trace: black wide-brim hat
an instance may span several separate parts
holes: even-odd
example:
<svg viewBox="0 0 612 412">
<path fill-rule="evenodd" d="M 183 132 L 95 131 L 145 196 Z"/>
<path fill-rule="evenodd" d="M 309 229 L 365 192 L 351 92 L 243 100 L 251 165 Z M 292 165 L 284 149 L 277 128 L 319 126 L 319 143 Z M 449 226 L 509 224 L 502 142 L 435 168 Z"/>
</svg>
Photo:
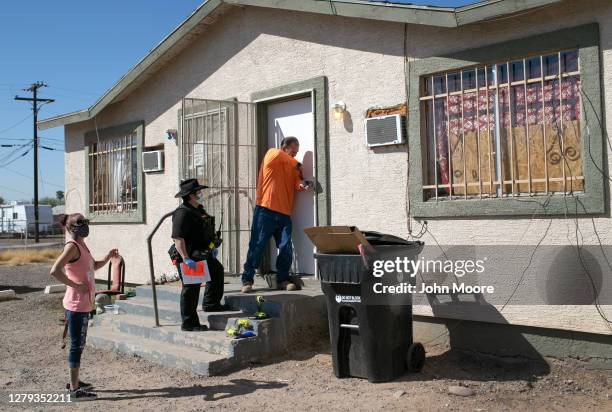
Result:
<svg viewBox="0 0 612 412">
<path fill-rule="evenodd" d="M 197 179 L 186 179 L 180 183 L 180 190 L 175 196 L 175 198 L 178 198 L 186 196 L 199 190 L 208 188 L 208 186 L 202 185 L 199 183 Z"/>
</svg>

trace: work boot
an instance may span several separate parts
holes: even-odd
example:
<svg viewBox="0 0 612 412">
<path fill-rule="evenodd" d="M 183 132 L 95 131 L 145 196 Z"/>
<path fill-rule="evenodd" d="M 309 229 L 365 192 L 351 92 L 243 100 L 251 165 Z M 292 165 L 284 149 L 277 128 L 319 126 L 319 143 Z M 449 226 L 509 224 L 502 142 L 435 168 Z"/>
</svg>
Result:
<svg viewBox="0 0 612 412">
<path fill-rule="evenodd" d="M 223 304 L 219 304 L 215 305 L 206 307 L 203 307 L 203 311 L 208 312 L 224 312 L 233 310 L 228 305 L 224 304 Z"/>
<path fill-rule="evenodd" d="M 251 293 L 253 290 L 253 284 L 249 282 L 244 282 L 246 283 L 243 283 L 241 290 L 242 293 Z"/>
<path fill-rule="evenodd" d="M 281 290 L 293 291 L 297 290 L 297 286 L 293 283 L 289 281 L 284 281 L 279 284 L 278 289 Z"/>
</svg>

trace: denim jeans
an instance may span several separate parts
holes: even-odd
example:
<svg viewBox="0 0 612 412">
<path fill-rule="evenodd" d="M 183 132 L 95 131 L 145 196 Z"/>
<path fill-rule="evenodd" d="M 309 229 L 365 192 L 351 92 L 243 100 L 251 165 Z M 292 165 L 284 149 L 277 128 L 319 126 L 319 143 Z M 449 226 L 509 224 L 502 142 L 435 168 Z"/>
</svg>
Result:
<svg viewBox="0 0 612 412">
<path fill-rule="evenodd" d="M 70 338 L 70 348 L 68 352 L 68 364 L 69 368 L 79 368 L 82 353 L 85 346 L 88 324 L 89 312 L 76 312 L 65 310 L 65 316 L 68 327 L 68 331 Z"/>
<path fill-rule="evenodd" d="M 289 280 L 289 270 L 291 266 L 293 257 L 293 249 L 291 237 L 292 229 L 292 224 L 290 216 L 279 213 L 260 206 L 256 206 L 254 212 L 249 245 L 246 261 L 244 265 L 244 271 L 241 279 L 243 283 L 253 283 L 255 270 L 259 265 L 262 255 L 266 248 L 270 239 L 274 237 L 278 253 L 276 262 L 277 276 L 277 282 L 280 283 Z"/>
</svg>

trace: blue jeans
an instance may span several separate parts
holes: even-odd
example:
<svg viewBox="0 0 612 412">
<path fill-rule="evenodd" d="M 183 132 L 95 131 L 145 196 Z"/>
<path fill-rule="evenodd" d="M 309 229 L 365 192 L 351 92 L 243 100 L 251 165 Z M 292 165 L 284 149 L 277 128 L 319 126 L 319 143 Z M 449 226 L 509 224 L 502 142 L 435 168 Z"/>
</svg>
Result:
<svg viewBox="0 0 612 412">
<path fill-rule="evenodd" d="M 68 327 L 68 331 L 70 338 L 70 348 L 68 354 L 68 364 L 69 368 L 79 368 L 82 353 L 85 346 L 88 324 L 89 312 L 76 312 L 65 310 L 65 315 Z"/>
<path fill-rule="evenodd" d="M 279 213 L 260 206 L 256 206 L 254 212 L 249 247 L 243 273 L 241 279 L 243 283 L 253 283 L 256 268 L 258 267 L 263 253 L 271 237 L 274 237 L 278 251 L 278 256 L 276 261 L 277 277 L 277 282 L 280 283 L 289 280 L 289 270 L 291 266 L 293 257 L 293 249 L 291 237 L 292 231 L 292 224 L 290 216 Z"/>
</svg>

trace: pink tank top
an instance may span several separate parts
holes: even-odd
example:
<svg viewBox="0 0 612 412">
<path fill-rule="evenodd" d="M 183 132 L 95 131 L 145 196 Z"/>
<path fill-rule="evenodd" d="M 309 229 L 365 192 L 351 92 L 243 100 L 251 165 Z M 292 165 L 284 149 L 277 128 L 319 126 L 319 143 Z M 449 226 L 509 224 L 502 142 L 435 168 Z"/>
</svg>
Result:
<svg viewBox="0 0 612 412">
<path fill-rule="evenodd" d="M 65 309 L 75 312 L 90 312 L 93 308 L 93 303 L 95 298 L 94 267 L 94 260 L 89 250 L 85 247 L 83 247 L 76 242 L 68 242 L 75 244 L 79 250 L 80 254 L 79 259 L 71 263 L 65 264 L 65 272 L 67 277 L 72 281 L 78 283 L 83 283 L 89 286 L 89 291 L 85 293 L 78 291 L 68 285 L 63 301 L 63 305 Z"/>
</svg>

